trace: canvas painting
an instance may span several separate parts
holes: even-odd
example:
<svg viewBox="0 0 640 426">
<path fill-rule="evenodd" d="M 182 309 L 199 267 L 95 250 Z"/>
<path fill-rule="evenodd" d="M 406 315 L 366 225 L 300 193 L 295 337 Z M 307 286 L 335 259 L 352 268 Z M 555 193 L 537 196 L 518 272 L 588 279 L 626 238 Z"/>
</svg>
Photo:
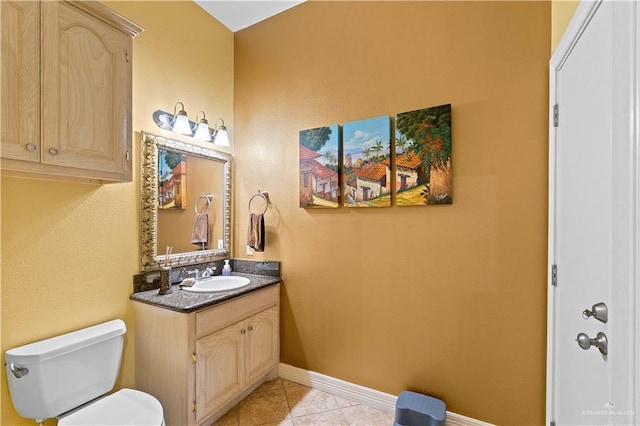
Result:
<svg viewBox="0 0 640 426">
<path fill-rule="evenodd" d="M 395 173 L 395 180 L 396 202 L 398 206 L 408 206 L 442 204 L 451 204 L 453 200 L 452 185 L 452 163 L 451 159 L 452 147 L 451 116 L 451 104 L 438 106 L 396 114 Z"/>
<path fill-rule="evenodd" d="M 187 209 L 186 191 L 187 177 L 186 155 L 181 153 L 159 148 L 158 153 L 158 209 Z"/>
<path fill-rule="evenodd" d="M 299 163 L 300 169 L 299 202 L 300 208 L 335 208 L 339 206 L 340 198 L 339 161 L 339 149 L 340 135 L 338 124 L 299 131 Z"/>
<path fill-rule="evenodd" d="M 391 128 L 389 115 L 345 123 L 343 127 L 343 158 L 342 175 L 344 186 L 344 207 L 386 207 L 391 205 Z"/>
</svg>

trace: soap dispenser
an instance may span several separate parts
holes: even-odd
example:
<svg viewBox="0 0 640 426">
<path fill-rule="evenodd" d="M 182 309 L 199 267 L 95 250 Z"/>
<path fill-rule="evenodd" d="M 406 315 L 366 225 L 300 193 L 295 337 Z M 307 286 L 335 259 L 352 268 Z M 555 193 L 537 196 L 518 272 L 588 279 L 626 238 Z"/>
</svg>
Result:
<svg viewBox="0 0 640 426">
<path fill-rule="evenodd" d="M 225 259 L 225 263 L 222 269 L 222 275 L 225 276 L 230 276 L 231 274 L 231 269 L 228 258 L 226 261 Z"/>
</svg>

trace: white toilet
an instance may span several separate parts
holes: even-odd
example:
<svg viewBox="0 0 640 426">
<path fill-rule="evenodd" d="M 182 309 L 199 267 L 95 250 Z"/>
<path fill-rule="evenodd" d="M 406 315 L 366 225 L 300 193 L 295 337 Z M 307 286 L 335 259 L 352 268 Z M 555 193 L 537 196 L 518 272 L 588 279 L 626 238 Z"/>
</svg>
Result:
<svg viewBox="0 0 640 426">
<path fill-rule="evenodd" d="M 45 418 L 59 417 L 58 426 L 82 425 L 87 426 L 103 425 L 160 426 L 164 425 L 162 405 L 155 397 L 140 391 L 129 389 L 122 389 L 110 395 L 105 396 L 114 386 L 120 367 L 126 324 L 118 319 L 9 350 L 4 354 L 11 398 L 17 413 L 26 418 L 31 418 L 42 424 Z"/>
</svg>

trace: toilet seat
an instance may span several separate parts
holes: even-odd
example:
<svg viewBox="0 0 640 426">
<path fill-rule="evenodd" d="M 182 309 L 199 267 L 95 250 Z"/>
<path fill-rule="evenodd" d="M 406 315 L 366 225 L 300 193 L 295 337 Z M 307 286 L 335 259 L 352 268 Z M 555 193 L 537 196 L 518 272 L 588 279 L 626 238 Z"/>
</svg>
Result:
<svg viewBox="0 0 640 426">
<path fill-rule="evenodd" d="M 156 398 L 146 393 L 136 390 L 124 388 L 108 396 L 104 397 L 69 414 L 59 418 L 58 426 L 110 426 L 117 425 L 140 426 L 159 426 L 164 425 L 162 406 Z"/>
</svg>

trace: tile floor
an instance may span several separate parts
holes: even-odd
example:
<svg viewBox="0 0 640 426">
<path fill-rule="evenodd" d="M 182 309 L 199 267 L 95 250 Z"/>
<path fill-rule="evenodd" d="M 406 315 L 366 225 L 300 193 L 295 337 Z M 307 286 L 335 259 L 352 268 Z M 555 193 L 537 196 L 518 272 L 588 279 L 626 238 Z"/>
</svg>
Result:
<svg viewBox="0 0 640 426">
<path fill-rule="evenodd" d="M 391 426 L 395 415 L 356 403 L 334 395 L 287 380 L 279 378 L 263 384 L 216 422 L 214 426 L 261 426 L 333 425 Z"/>
</svg>

